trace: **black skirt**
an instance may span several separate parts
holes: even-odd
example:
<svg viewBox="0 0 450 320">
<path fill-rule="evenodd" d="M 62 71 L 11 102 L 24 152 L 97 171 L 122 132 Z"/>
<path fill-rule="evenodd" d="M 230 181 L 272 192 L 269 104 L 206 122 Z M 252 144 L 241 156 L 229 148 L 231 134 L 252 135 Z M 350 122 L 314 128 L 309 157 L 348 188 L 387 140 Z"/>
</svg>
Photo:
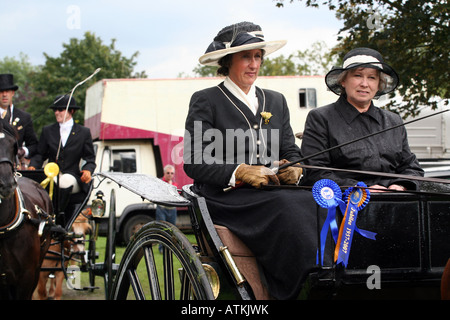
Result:
<svg viewBox="0 0 450 320">
<path fill-rule="evenodd" d="M 314 200 L 311 191 L 299 189 L 282 189 L 260 190 L 249 187 L 242 187 L 226 193 L 221 189 L 205 185 L 194 185 L 194 191 L 205 198 L 212 219 L 215 224 L 225 226 L 229 229 L 246 244 L 253 253 L 264 273 L 270 295 L 277 300 L 296 299 L 309 273 L 316 265 L 316 257 L 318 245 L 318 229 L 321 223 L 317 221 L 319 217 L 326 217 L 326 213 L 320 214 L 321 210 Z"/>
</svg>

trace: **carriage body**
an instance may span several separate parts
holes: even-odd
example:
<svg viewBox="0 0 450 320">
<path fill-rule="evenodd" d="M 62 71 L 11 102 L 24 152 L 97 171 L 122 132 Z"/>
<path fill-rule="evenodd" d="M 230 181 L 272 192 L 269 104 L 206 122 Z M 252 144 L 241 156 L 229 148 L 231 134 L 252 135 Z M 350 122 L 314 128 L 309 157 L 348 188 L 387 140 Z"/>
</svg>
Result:
<svg viewBox="0 0 450 320">
<path fill-rule="evenodd" d="M 359 228 L 373 231 L 377 233 L 376 240 L 367 239 L 357 234 L 354 236 L 347 268 L 340 270 L 334 265 L 330 264 L 311 274 L 311 281 L 316 287 L 311 293 L 311 297 L 319 297 L 330 294 L 329 288 L 333 287 L 332 295 L 336 297 L 356 298 L 405 299 L 440 299 L 441 278 L 446 264 L 450 257 L 450 203 L 448 195 L 429 194 L 393 193 L 380 193 L 371 195 L 370 203 L 359 213 L 356 223 Z"/>
<path fill-rule="evenodd" d="M 346 268 L 334 265 L 330 251 L 335 249 L 333 242 L 329 241 L 324 266 L 318 265 L 311 272 L 304 291 L 298 297 L 307 299 L 326 298 L 439 299 L 442 274 L 450 255 L 450 202 L 448 196 L 444 194 L 423 193 L 419 194 L 405 193 L 372 194 L 369 204 L 359 213 L 356 223 L 359 228 L 373 231 L 377 233 L 376 241 L 354 234 L 349 262 Z M 262 282 L 258 284 L 259 276 L 253 277 L 254 273 L 258 274 L 258 268 L 253 268 L 250 273 L 241 269 L 256 261 L 252 256 L 246 257 L 233 253 L 236 239 L 223 238 L 223 228 L 214 224 L 210 217 L 205 199 L 193 193 L 189 185 L 183 187 L 181 194 L 174 193 L 174 187 L 166 184 L 153 177 L 132 177 L 140 180 L 143 187 L 121 174 L 104 173 L 107 177 L 147 199 L 163 205 L 188 206 L 196 242 L 190 244 L 190 253 L 184 258 L 198 260 L 196 265 L 185 265 L 198 278 L 214 279 L 213 290 L 209 283 L 195 283 L 204 289 L 201 296 L 187 294 L 184 298 L 211 299 L 238 299 L 249 300 L 271 298 Z M 135 274 L 136 260 L 146 256 L 148 248 L 157 243 L 163 243 L 169 254 L 178 257 L 176 253 L 180 244 L 187 246 L 183 235 L 174 225 L 154 221 L 144 226 L 133 238 L 127 250 L 123 257 L 113 285 L 111 299 L 125 299 L 127 288 L 133 288 L 133 283 L 138 283 L 139 279 L 135 278 L 130 282 L 128 274 Z M 374 277 L 374 269 L 377 273 L 375 286 L 370 283 Z M 162 277 L 154 273 L 150 278 Z M 141 292 L 140 298 L 149 298 Z M 182 296 L 172 295 L 172 298 L 183 298 Z M 318 243 L 320 230 L 317 231 Z M 151 293 L 150 298 L 155 298 Z"/>
<path fill-rule="evenodd" d="M 382 193 L 372 195 L 369 204 L 359 213 L 356 223 L 359 228 L 377 232 L 376 240 L 367 239 L 358 234 L 354 235 L 351 248 L 351 252 L 347 267 L 337 266 L 333 261 L 334 244 L 330 236 L 325 253 L 324 265 L 318 265 L 311 272 L 304 290 L 298 297 L 308 299 L 334 299 L 339 298 L 364 299 L 440 299 L 441 278 L 446 264 L 450 257 L 450 202 L 448 196 L 436 194 Z M 214 256 L 221 261 L 221 254 L 217 247 L 223 244 L 210 219 L 203 198 L 192 198 L 193 204 L 190 211 L 194 222 L 193 228 L 198 235 L 198 239 L 211 248 L 216 248 Z M 250 287 L 239 286 L 234 280 L 230 271 L 227 280 L 235 283 L 234 296 L 238 298 L 255 297 Z M 222 268 L 229 269 L 225 262 L 221 262 Z M 203 252 L 209 252 L 206 248 Z M 242 290 L 247 291 L 243 295 Z"/>
</svg>

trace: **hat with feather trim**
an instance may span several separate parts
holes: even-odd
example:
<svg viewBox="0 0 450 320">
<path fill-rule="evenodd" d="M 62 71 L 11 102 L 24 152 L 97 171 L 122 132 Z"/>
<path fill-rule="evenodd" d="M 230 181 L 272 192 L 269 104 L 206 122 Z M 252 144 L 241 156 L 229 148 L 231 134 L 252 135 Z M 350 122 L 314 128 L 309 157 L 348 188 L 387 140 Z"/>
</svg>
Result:
<svg viewBox="0 0 450 320">
<path fill-rule="evenodd" d="M 213 41 L 208 47 L 205 53 L 199 58 L 199 62 L 204 65 L 215 66 L 219 66 L 218 61 L 226 55 L 249 50 L 260 49 L 264 50 L 266 56 L 267 55 L 274 52 L 284 46 L 287 42 L 286 40 L 270 41 L 265 41 L 261 27 L 250 22 L 242 22 L 225 27 L 221 30 L 213 40 Z"/>
<path fill-rule="evenodd" d="M 399 82 L 399 78 L 394 69 L 384 62 L 380 53 L 374 49 L 361 47 L 362 48 L 356 48 L 348 52 L 344 57 L 343 66 L 341 67 L 333 67 L 325 77 L 325 81 L 328 88 L 336 94 L 341 95 L 344 91 L 344 89 L 340 83 L 340 75 L 345 71 L 358 68 L 373 68 L 382 72 L 384 80 L 382 85 L 374 97 L 377 98 L 394 90 L 397 86 Z"/>
</svg>

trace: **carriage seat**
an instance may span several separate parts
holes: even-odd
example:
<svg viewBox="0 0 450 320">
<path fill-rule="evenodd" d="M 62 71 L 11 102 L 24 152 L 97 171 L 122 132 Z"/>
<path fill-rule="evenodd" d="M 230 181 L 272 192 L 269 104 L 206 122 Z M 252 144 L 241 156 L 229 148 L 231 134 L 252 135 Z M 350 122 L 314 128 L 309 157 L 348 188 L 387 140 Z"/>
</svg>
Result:
<svg viewBox="0 0 450 320">
<path fill-rule="evenodd" d="M 245 244 L 225 226 L 214 224 L 212 221 L 204 198 L 198 195 L 192 191 L 192 185 L 185 185 L 182 189 L 182 195 L 192 203 L 193 205 L 189 207 L 191 218 L 198 220 L 193 223 L 197 226 L 203 224 L 206 229 L 202 232 L 209 230 L 211 237 L 215 232 L 215 236 L 210 238 L 220 240 L 221 243 L 215 243 L 215 247 L 222 246 L 226 246 L 240 272 L 245 278 L 253 292 L 254 297 L 259 300 L 266 300 L 271 298 L 266 287 L 261 279 L 258 265 L 255 256 Z M 215 242 L 217 240 L 211 240 Z"/>
<path fill-rule="evenodd" d="M 214 225 L 216 231 L 224 245 L 227 247 L 235 262 L 238 268 L 249 284 L 257 300 L 267 300 L 271 298 L 266 287 L 261 280 L 259 270 L 255 256 L 245 244 L 225 226 Z"/>
</svg>

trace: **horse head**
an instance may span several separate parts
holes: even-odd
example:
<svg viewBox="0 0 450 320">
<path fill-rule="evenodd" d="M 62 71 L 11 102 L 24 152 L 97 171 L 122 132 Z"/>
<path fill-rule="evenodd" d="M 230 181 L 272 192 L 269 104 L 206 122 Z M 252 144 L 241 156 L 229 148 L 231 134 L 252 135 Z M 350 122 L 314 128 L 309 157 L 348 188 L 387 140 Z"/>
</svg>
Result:
<svg viewBox="0 0 450 320">
<path fill-rule="evenodd" d="M 0 200 L 10 197 L 14 192 L 15 188 L 17 187 L 17 183 L 15 177 L 15 170 L 14 165 L 17 152 L 17 133 L 13 127 L 9 125 L 6 121 L 2 120 L 0 122 Z"/>
</svg>

